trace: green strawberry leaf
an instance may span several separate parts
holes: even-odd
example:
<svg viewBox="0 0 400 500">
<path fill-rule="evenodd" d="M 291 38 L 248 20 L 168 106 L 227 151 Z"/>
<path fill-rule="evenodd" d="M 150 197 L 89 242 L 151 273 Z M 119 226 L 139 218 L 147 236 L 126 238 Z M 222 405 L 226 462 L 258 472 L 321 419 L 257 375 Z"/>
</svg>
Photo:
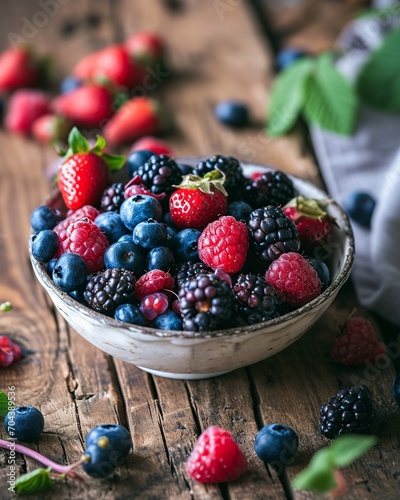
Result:
<svg viewBox="0 0 400 500">
<path fill-rule="evenodd" d="M 7 414 L 10 408 L 9 400 L 7 395 L 4 392 L 0 391 L 0 417 L 5 417 Z"/>
<path fill-rule="evenodd" d="M 8 301 L 7 301 L 0 303 L 0 312 L 8 312 L 12 310 L 13 308 L 12 303 Z"/>
<path fill-rule="evenodd" d="M 103 152 L 102 157 L 106 162 L 111 172 L 113 172 L 119 170 L 125 165 L 126 161 L 126 160 L 125 156 L 119 155 L 113 155 L 104 153 Z"/>
<path fill-rule="evenodd" d="M 90 152 L 101 155 L 103 150 L 104 149 L 106 145 L 106 141 L 102 136 L 98 135 L 96 137 L 96 142 L 94 146 L 90 149 Z"/>
<path fill-rule="evenodd" d="M 293 488 L 296 489 L 307 490 L 322 493 L 329 491 L 336 487 L 336 483 L 332 468 L 327 465 L 318 467 L 314 466 L 312 469 L 310 466 L 301 472 L 293 479 L 292 484 Z"/>
<path fill-rule="evenodd" d="M 53 486 L 54 482 L 50 475 L 51 468 L 50 467 L 46 469 L 39 468 L 29 473 L 23 475 L 18 478 L 15 483 L 15 493 L 22 495 L 27 494 L 31 494 L 43 492 L 50 490 Z"/>
<path fill-rule="evenodd" d="M 382 110 L 395 112 L 400 110 L 400 59 L 399 55 L 400 39 L 400 29 L 396 29 L 386 35 L 383 42 L 380 47 L 373 51 L 370 57 L 359 73 L 357 81 L 357 89 L 360 96 L 367 104 Z"/>
<path fill-rule="evenodd" d="M 89 151 L 89 145 L 88 141 L 84 135 L 79 131 L 77 127 L 73 127 L 69 134 L 68 140 L 69 148 L 67 152 L 66 157 L 76 153 L 87 152 Z"/>
<path fill-rule="evenodd" d="M 306 94 L 304 110 L 304 114 L 307 120 L 311 123 L 319 126 L 324 129 L 344 135 L 350 135 L 354 126 L 358 104 L 357 100 L 357 96 L 354 89 L 341 73 L 337 70 L 334 64 L 332 54 L 326 52 L 318 58 L 316 63 L 315 70 L 306 81 Z"/>
<path fill-rule="evenodd" d="M 267 131 L 269 136 L 274 137 L 281 136 L 290 130 L 298 119 L 304 105 L 306 84 L 315 62 L 309 58 L 303 58 L 289 66 L 286 70 L 283 71 L 277 79 L 274 85 L 271 93 Z"/>
<path fill-rule="evenodd" d="M 349 465 L 357 459 L 377 443 L 377 439 L 375 436 L 357 435 L 344 435 L 335 439 L 330 448 L 331 460 L 335 467 L 340 468 Z"/>
</svg>

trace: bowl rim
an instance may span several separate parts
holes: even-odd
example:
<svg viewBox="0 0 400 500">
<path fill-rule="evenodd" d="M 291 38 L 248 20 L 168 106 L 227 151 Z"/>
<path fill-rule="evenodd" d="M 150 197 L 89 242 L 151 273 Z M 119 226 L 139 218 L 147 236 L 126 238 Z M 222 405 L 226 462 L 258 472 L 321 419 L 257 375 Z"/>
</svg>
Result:
<svg viewBox="0 0 400 500">
<path fill-rule="evenodd" d="M 50 290 L 69 307 L 82 314 L 96 320 L 105 326 L 122 329 L 152 337 L 167 339 L 207 339 L 239 336 L 256 332 L 288 322 L 316 309 L 322 304 L 338 292 L 341 287 L 348 279 L 354 263 L 355 250 L 353 230 L 348 216 L 344 209 L 323 190 L 310 181 L 285 172 L 293 181 L 310 185 L 321 198 L 329 199 L 331 204 L 340 215 L 343 223 L 343 232 L 345 236 L 344 245 L 345 258 L 340 272 L 331 284 L 321 294 L 311 301 L 297 309 L 281 316 L 264 322 L 208 332 L 196 332 L 185 330 L 163 330 L 126 323 L 107 316 L 80 303 L 71 297 L 56 286 L 44 268 L 43 264 L 36 260 L 32 255 L 30 242 L 29 247 L 30 260 L 37 277 L 46 290 Z M 272 171 L 280 170 L 271 166 L 247 161 L 238 160 L 240 164 L 251 168 Z M 174 159 L 180 163 L 199 161 L 203 157 L 178 157 Z M 57 189 L 45 199 L 45 204 L 50 204 L 60 193 Z"/>
</svg>

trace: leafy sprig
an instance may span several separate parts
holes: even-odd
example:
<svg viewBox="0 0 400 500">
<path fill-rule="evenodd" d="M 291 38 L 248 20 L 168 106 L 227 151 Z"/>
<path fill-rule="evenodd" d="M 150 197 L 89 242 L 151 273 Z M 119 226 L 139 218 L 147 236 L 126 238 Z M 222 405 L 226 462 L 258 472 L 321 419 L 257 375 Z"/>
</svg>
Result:
<svg viewBox="0 0 400 500">
<path fill-rule="evenodd" d="M 11 406 L 13 406 L 14 405 L 10 404 L 7 394 L 1 391 L 0 392 L 0 417 L 5 417 L 7 414 Z"/>
</svg>

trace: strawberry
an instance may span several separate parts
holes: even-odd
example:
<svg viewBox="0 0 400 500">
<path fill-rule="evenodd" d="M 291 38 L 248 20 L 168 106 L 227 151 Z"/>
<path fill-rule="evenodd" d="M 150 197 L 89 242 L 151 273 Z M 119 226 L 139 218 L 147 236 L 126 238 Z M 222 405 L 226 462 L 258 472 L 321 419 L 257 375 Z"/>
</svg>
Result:
<svg viewBox="0 0 400 500">
<path fill-rule="evenodd" d="M 154 67 L 163 60 L 165 51 L 164 43 L 158 35 L 147 32 L 140 32 L 132 35 L 123 43 L 129 55 L 137 61 L 144 67 L 149 66 Z"/>
<path fill-rule="evenodd" d="M 184 175 L 182 182 L 176 191 L 172 193 L 169 202 L 170 214 L 173 222 L 179 228 L 191 228 L 199 230 L 203 229 L 211 222 L 226 214 L 228 202 L 227 193 L 223 185 L 226 176 L 218 169 L 207 174 L 203 178 L 192 174 Z"/>
<path fill-rule="evenodd" d="M 50 114 L 46 114 L 35 120 L 32 126 L 32 134 L 35 139 L 45 144 L 55 142 L 62 141 L 66 140 L 71 127 L 69 123 L 62 117 L 56 115 Z"/>
<path fill-rule="evenodd" d="M 112 144 L 117 146 L 149 134 L 156 134 L 162 132 L 166 127 L 166 118 L 165 113 L 159 102 L 154 99 L 146 97 L 134 97 L 124 103 L 106 125 L 104 129 L 104 135 L 107 141 Z"/>
<path fill-rule="evenodd" d="M 20 89 L 13 94 L 10 99 L 7 112 L 4 121 L 5 127 L 8 131 L 28 135 L 31 131 L 33 123 L 40 117 L 49 112 L 50 105 L 50 101 L 47 95 L 42 91 L 31 89 Z"/>
<path fill-rule="evenodd" d="M 149 136 L 145 136 L 135 142 L 132 147 L 130 152 L 133 152 L 143 150 L 148 150 L 158 155 L 164 154 L 169 156 L 173 156 L 173 153 L 169 145 L 164 141 L 155 137 Z"/>
<path fill-rule="evenodd" d="M 138 69 L 137 65 L 129 56 L 126 49 L 120 45 L 113 45 L 87 56 L 80 60 L 73 70 L 73 75 L 81 79 L 104 81 L 113 83 L 119 86 L 125 87 L 128 89 L 141 82 L 142 71 Z"/>
<path fill-rule="evenodd" d="M 321 200 L 306 198 L 303 196 L 298 196 L 285 205 L 283 208 L 284 213 L 295 223 L 300 241 L 305 248 L 309 247 L 313 247 L 320 243 L 324 242 L 331 233 L 333 220 L 324 209 L 324 205 Z"/>
<path fill-rule="evenodd" d="M 73 123 L 80 126 L 97 127 L 102 124 L 111 117 L 113 110 L 113 101 L 110 92 L 103 86 L 92 84 L 87 84 L 60 96 L 55 99 L 52 104 L 52 108 L 55 113 L 63 116 Z"/>
<path fill-rule="evenodd" d="M 34 59 L 32 52 L 28 47 L 22 45 L 17 47 L 8 49 L 1 53 L 0 58 L 0 91 L 12 91 L 19 88 L 35 86 L 39 82 L 40 76 L 40 69 L 38 64 Z"/>
<path fill-rule="evenodd" d="M 186 464 L 186 472 L 195 480 L 202 483 L 215 483 L 232 481 L 240 477 L 247 469 L 247 461 L 242 451 L 229 432 L 215 425 L 209 427 L 200 435 Z"/>
<path fill-rule="evenodd" d="M 104 190 L 110 182 L 110 175 L 109 168 L 114 171 L 119 169 L 125 164 L 125 158 L 122 156 L 109 155 L 103 152 L 106 142 L 102 137 L 97 136 L 97 142 L 93 147 L 89 149 L 89 144 L 86 138 L 74 127 L 69 136 L 69 150 L 67 151 L 65 159 L 60 168 L 58 179 L 58 185 L 65 204 L 70 209 L 76 210 L 86 205 L 97 205 L 100 201 Z"/>
</svg>

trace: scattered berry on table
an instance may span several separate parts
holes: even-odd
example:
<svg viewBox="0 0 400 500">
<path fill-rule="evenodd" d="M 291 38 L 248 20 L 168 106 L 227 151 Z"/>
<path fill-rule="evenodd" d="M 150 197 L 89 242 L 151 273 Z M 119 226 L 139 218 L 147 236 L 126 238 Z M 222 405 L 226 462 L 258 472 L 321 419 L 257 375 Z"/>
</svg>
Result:
<svg viewBox="0 0 400 500">
<path fill-rule="evenodd" d="M 125 200 L 120 207 L 120 215 L 123 223 L 128 229 L 132 230 L 140 223 L 151 219 L 159 221 L 162 217 L 162 208 L 158 200 L 151 196 L 139 194 Z"/>
<path fill-rule="evenodd" d="M 217 119 L 222 123 L 228 125 L 232 127 L 242 127 L 248 125 L 249 121 L 249 115 L 248 106 L 242 101 L 229 100 L 219 102 L 215 107 L 214 112 Z"/>
<path fill-rule="evenodd" d="M 167 243 L 167 231 L 165 225 L 157 221 L 152 219 L 147 219 L 149 220 L 141 222 L 134 227 L 132 238 L 134 243 L 139 245 L 144 248 L 149 249 L 157 247 L 162 246 Z"/>
<path fill-rule="evenodd" d="M 114 269 L 107 269 L 94 275 L 87 284 L 84 293 L 84 297 L 87 303 L 94 309 L 100 312 L 109 313 L 113 313 L 117 307 L 125 303 L 132 302 L 135 297 L 134 295 L 136 279 L 135 275 L 131 272 L 125 269 L 112 268 Z"/>
<path fill-rule="evenodd" d="M 143 299 L 147 295 L 160 291 L 173 290 L 174 285 L 175 281 L 171 274 L 167 272 L 160 270 L 151 270 L 141 276 L 137 281 L 135 289 L 135 297 L 139 300 Z"/>
<path fill-rule="evenodd" d="M 84 83 L 85 82 L 81 79 L 73 76 L 67 76 L 61 81 L 60 88 L 60 93 L 63 94 L 70 92 L 83 85 Z"/>
<path fill-rule="evenodd" d="M 173 152 L 169 144 L 166 142 L 156 137 L 150 136 L 144 136 L 136 141 L 133 145 L 131 149 L 132 152 L 143 150 L 148 150 L 152 152 L 152 154 L 173 156 Z"/>
<path fill-rule="evenodd" d="M 85 441 L 86 445 L 88 446 L 92 444 L 99 444 L 99 439 L 106 437 L 113 448 L 118 450 L 126 457 L 129 453 L 132 447 L 132 439 L 130 434 L 126 428 L 117 424 L 101 424 L 91 429 L 87 435 Z"/>
<path fill-rule="evenodd" d="M 291 427 L 281 424 L 275 423 L 263 427 L 256 436 L 254 446 L 255 451 L 257 455 L 265 464 L 269 464 L 277 468 L 281 467 L 283 465 L 287 465 L 290 461 L 297 453 L 299 441 L 296 433 Z"/>
<path fill-rule="evenodd" d="M 343 207 L 348 213 L 351 219 L 359 224 L 364 227 L 369 228 L 371 224 L 372 217 L 375 207 L 376 203 L 374 198 L 368 193 L 364 192 L 351 192 L 343 202 Z"/>
<path fill-rule="evenodd" d="M 255 209 L 250 215 L 247 222 L 250 240 L 250 247 L 254 256 L 262 262 L 269 263 L 275 260 L 283 254 L 289 252 L 298 252 L 300 248 L 300 242 L 295 224 L 286 215 L 280 207 L 272 205 L 268 205 L 263 208 Z"/>
<path fill-rule="evenodd" d="M 156 292 L 148 295 L 142 298 L 140 303 L 139 308 L 144 317 L 148 320 L 152 321 L 158 316 L 166 312 L 168 308 L 169 304 L 168 296 L 164 293 L 160 292 Z"/>
<path fill-rule="evenodd" d="M 149 66 L 153 68 L 164 64 L 165 48 L 165 44 L 158 34 L 152 33 L 146 31 L 142 31 L 133 34 L 124 41 L 124 46 L 130 57 L 134 59 L 137 63 L 145 68 Z"/>
<path fill-rule="evenodd" d="M 124 194 L 124 183 L 113 183 L 104 190 L 101 199 L 100 204 L 100 208 L 105 211 L 113 211 L 118 212 L 122 204 L 125 199 Z"/>
<path fill-rule="evenodd" d="M 104 257 L 104 264 L 107 269 L 116 268 L 125 269 L 132 272 L 137 276 L 141 276 L 144 272 L 146 264 L 146 251 L 141 247 L 133 242 L 131 235 L 126 235 L 127 239 L 123 241 L 119 240 L 108 247 L 105 252 Z"/>
<path fill-rule="evenodd" d="M 31 236 L 31 249 L 33 257 L 42 263 L 46 263 L 53 259 L 57 253 L 59 249 L 60 245 L 60 241 L 57 233 L 49 229 L 46 229 L 39 232 L 35 233 Z"/>
<path fill-rule="evenodd" d="M 110 244 L 114 243 L 119 240 L 119 238 L 126 234 L 131 234 L 128 228 L 123 223 L 119 213 L 111 211 L 109 212 L 105 212 L 101 213 L 95 218 L 94 222 L 105 236 Z"/>
<path fill-rule="evenodd" d="M 298 253 L 292 252 L 281 254 L 278 259 L 271 263 L 266 273 L 266 281 L 274 287 L 280 297 L 291 305 L 297 307 L 304 305 L 318 296 L 321 292 L 321 284 L 317 272 L 305 258 Z"/>
<path fill-rule="evenodd" d="M 109 242 L 106 236 L 96 224 L 88 219 L 82 219 L 72 223 L 68 226 L 66 239 L 61 244 L 60 250 L 61 254 L 68 253 L 73 253 L 81 256 L 87 264 L 87 268 L 89 273 L 95 272 L 104 269 L 104 253 L 109 246 Z"/>
<path fill-rule="evenodd" d="M 220 170 L 225 176 L 224 187 L 228 194 L 229 202 L 241 199 L 243 190 L 245 183 L 245 179 L 242 168 L 239 162 L 236 158 L 229 156 L 215 155 L 199 162 L 193 172 L 193 174 L 202 177 L 215 170 Z"/>
<path fill-rule="evenodd" d="M 175 263 L 174 255 L 171 249 L 164 246 L 160 246 L 151 249 L 147 255 L 146 266 L 147 270 L 154 270 L 158 269 L 169 272 L 173 267 Z"/>
<path fill-rule="evenodd" d="M 239 446 L 228 431 L 216 426 L 210 426 L 200 435 L 190 455 L 186 464 L 186 470 L 190 477 L 199 482 L 204 483 L 216 483 L 232 481 L 238 479 L 247 469 L 247 460 Z"/>
<path fill-rule="evenodd" d="M 239 306 L 239 313 L 244 320 L 249 324 L 253 324 L 269 320 L 278 316 L 278 298 L 277 293 L 273 287 L 267 283 L 263 277 L 253 274 L 242 275 L 242 274 L 238 276 L 233 288 L 234 294 Z"/>
<path fill-rule="evenodd" d="M 307 56 L 309 54 L 304 49 L 293 47 L 289 47 L 281 50 L 278 54 L 276 59 L 275 66 L 277 71 L 281 71 L 285 69 L 295 62 Z"/>
<path fill-rule="evenodd" d="M 328 438 L 332 439 L 339 435 L 346 433 L 366 433 L 374 421 L 375 414 L 370 391 L 365 385 L 345 388 L 341 390 L 325 404 L 320 408 L 320 428 L 323 435 Z"/>
<path fill-rule="evenodd" d="M 200 275 L 183 283 L 179 292 L 180 309 L 183 320 L 183 326 L 184 330 L 196 332 L 203 332 L 216 330 L 229 320 L 232 314 L 234 297 L 231 288 L 226 281 L 212 274 L 210 275 Z"/>
<path fill-rule="evenodd" d="M 114 314 L 114 318 L 120 321 L 141 326 L 146 326 L 146 320 L 142 313 L 138 307 L 132 304 L 123 304 L 117 307 Z"/>
<path fill-rule="evenodd" d="M 157 155 L 155 154 L 150 157 L 148 161 L 137 169 L 136 174 L 140 176 L 146 187 L 156 194 L 165 193 L 169 195 L 175 190 L 174 186 L 179 185 L 182 180 L 182 175 L 180 170 L 174 159 L 173 159 L 166 155 Z"/>
<path fill-rule="evenodd" d="M 341 329 L 341 334 L 336 340 L 332 348 L 331 355 L 334 360 L 346 366 L 358 366 L 367 364 L 368 362 L 373 363 L 377 358 L 385 353 L 385 348 L 383 344 L 379 343 L 375 329 L 370 321 L 362 317 L 355 316 L 348 319 Z"/>
<path fill-rule="evenodd" d="M 4 429 L 11 437 L 23 441 L 33 441 L 44 431 L 44 419 L 42 413 L 37 408 L 29 406 L 19 406 L 8 412 L 4 420 Z"/>
<path fill-rule="evenodd" d="M 52 230 L 63 219 L 63 215 L 57 210 L 45 205 L 41 205 L 33 210 L 30 216 L 30 224 L 34 232 L 38 232 L 47 229 Z"/>
<path fill-rule="evenodd" d="M 311 248 L 316 245 L 327 241 L 327 237 L 332 233 L 332 219 L 327 213 L 321 201 L 316 199 L 306 198 L 303 196 L 298 196 L 287 203 L 283 208 L 284 213 L 294 222 L 298 231 L 298 236 L 304 248 Z"/>
<path fill-rule="evenodd" d="M 247 201 L 253 208 L 261 208 L 270 205 L 282 206 L 289 202 L 295 195 L 295 189 L 292 180 L 282 171 L 277 170 L 275 171 L 268 171 L 263 173 L 250 182 L 245 182 L 243 196 L 245 201 Z"/>
<path fill-rule="evenodd" d="M 170 330 L 179 331 L 183 329 L 183 322 L 181 316 L 171 310 L 166 310 L 164 313 L 158 316 L 152 321 L 151 326 L 153 328 L 157 328 L 163 330 Z"/>
<path fill-rule="evenodd" d="M 20 45 L 11 47 L 3 51 L 0 55 L 0 90 L 8 92 L 21 88 L 31 87 L 37 85 L 39 82 L 41 75 L 40 61 L 37 61 L 31 48 L 24 44 L 18 44 Z"/>
<path fill-rule="evenodd" d="M 170 244 L 174 252 L 176 261 L 179 262 L 197 262 L 200 260 L 198 252 L 198 241 L 201 234 L 199 230 L 189 228 L 178 232 L 171 240 Z"/>
<path fill-rule="evenodd" d="M 393 383 L 392 390 L 393 396 L 396 402 L 400 405 L 400 373 L 398 373 Z"/>
<path fill-rule="evenodd" d="M 67 120 L 60 116 L 49 113 L 41 116 L 34 121 L 31 128 L 32 136 L 38 141 L 44 144 L 52 144 L 66 141 L 72 126 Z"/>
<path fill-rule="evenodd" d="M 156 153 L 151 150 L 144 148 L 140 148 L 142 149 L 132 151 L 127 158 L 126 163 L 127 163 L 129 179 L 135 176 L 138 168 L 146 163 L 148 159 Z"/>
<path fill-rule="evenodd" d="M 22 358 L 22 354 L 21 347 L 16 343 L 11 340 L 8 336 L 4 335 L 0 335 L 0 367 L 7 367 L 18 361 Z"/>
<path fill-rule="evenodd" d="M 208 266 L 215 270 L 219 268 L 230 274 L 238 273 L 245 262 L 249 245 L 249 235 L 245 224 L 237 220 L 231 216 L 224 216 L 208 225 L 201 234 L 198 241 L 198 250 L 200 259 Z"/>
<path fill-rule="evenodd" d="M 200 230 L 204 229 L 209 223 L 214 221 L 225 214 L 227 210 L 227 193 L 224 187 L 225 176 L 221 171 L 215 170 L 202 177 L 191 174 L 184 176 L 181 182 L 171 196 L 169 200 L 169 208 L 171 217 L 174 224 L 180 229 L 187 228 L 192 228 Z"/>
<path fill-rule="evenodd" d="M 65 292 L 71 292 L 80 288 L 86 284 L 87 275 L 88 275 L 87 265 L 84 259 L 79 255 L 72 253 L 65 253 L 59 257 L 54 265 L 52 273 L 52 278 L 56 286 Z"/>
<path fill-rule="evenodd" d="M 43 92 L 39 90 L 29 89 L 22 89 L 16 91 L 10 98 L 6 114 L 4 120 L 4 125 L 7 131 L 26 135 L 31 133 L 34 122 L 42 116 L 50 112 L 50 101 L 48 96 Z"/>
</svg>

